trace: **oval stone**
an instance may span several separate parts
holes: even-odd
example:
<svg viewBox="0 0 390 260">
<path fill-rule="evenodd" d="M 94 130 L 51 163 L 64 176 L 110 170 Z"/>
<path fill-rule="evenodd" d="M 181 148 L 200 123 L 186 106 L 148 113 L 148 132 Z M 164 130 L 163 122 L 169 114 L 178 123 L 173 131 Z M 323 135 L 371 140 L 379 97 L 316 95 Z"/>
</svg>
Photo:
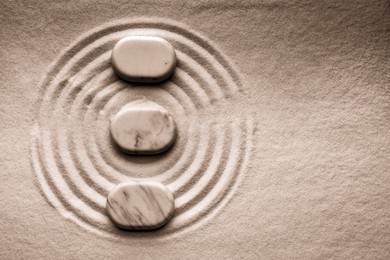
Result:
<svg viewBox="0 0 390 260">
<path fill-rule="evenodd" d="M 168 149 L 174 142 L 176 138 L 176 125 L 173 118 L 168 111 L 159 105 L 151 101 L 141 99 L 129 103 L 122 108 L 111 120 L 110 131 L 112 138 L 122 151 L 131 154 L 155 154 L 160 153 Z"/>
<path fill-rule="evenodd" d="M 111 58 L 111 62 L 114 70 L 118 76 L 125 80 L 133 82 L 160 82 L 171 76 L 175 69 L 177 60 L 175 51 L 171 44 L 162 38 L 151 36 L 128 36 L 118 41 L 112 51 Z"/>
<path fill-rule="evenodd" d="M 109 194 L 107 199 L 106 208 L 109 217 L 116 226 L 120 228 L 133 230 L 146 229 L 155 229 L 160 227 L 167 223 L 172 217 L 175 209 L 173 196 L 166 186 L 158 182 L 146 181 L 132 181 L 117 185 Z"/>
</svg>

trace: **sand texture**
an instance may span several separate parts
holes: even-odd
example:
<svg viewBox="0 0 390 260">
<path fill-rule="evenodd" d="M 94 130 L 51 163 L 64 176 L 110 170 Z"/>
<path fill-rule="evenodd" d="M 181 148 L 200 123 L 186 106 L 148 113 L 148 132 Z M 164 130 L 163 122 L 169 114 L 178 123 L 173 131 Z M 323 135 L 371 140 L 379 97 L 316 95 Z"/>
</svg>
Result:
<svg viewBox="0 0 390 260">
<path fill-rule="evenodd" d="M 40 1 L 3 1 L 0 5 L 0 34 L 2 146 L 0 204 L 1 259 L 309 259 L 390 259 L 390 3 L 386 1 L 210 1 L 184 2 L 173 1 L 72 1 L 68 3 Z M 175 213 L 167 226 L 152 232 L 126 232 L 115 227 L 106 214 L 106 197 L 116 184 L 131 180 L 157 180 L 168 187 L 175 199 Z M 178 137 L 169 151 L 156 155 L 130 155 L 119 151 L 110 137 L 110 120 L 126 103 L 142 99 L 150 100 L 165 108 L 175 119 Z M 120 38 L 134 35 L 158 36 L 167 40 L 176 50 L 177 66 L 172 77 L 162 83 L 155 84 L 126 82 L 116 75 L 110 63 L 111 49 Z"/>
</svg>

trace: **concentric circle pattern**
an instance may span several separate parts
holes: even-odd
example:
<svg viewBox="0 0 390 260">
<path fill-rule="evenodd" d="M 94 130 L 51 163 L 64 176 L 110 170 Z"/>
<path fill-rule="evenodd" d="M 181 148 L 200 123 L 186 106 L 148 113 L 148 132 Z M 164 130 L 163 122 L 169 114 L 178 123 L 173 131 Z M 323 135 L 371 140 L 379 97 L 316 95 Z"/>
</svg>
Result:
<svg viewBox="0 0 390 260">
<path fill-rule="evenodd" d="M 252 139 L 253 125 L 251 117 L 242 112 L 232 119 L 225 114 L 230 112 L 220 108 L 220 104 L 233 104 L 243 88 L 239 75 L 228 60 L 209 40 L 181 24 L 161 19 L 137 19 L 117 21 L 98 28 L 80 38 L 62 54 L 47 74 L 41 86 L 41 98 L 35 126 L 32 134 L 31 159 L 38 186 L 47 200 L 66 218 L 88 230 L 107 237 L 131 237 L 148 236 L 148 233 L 134 233 L 121 231 L 114 227 L 105 213 L 106 195 L 116 184 L 132 179 L 148 179 L 160 181 L 169 187 L 175 197 L 176 211 L 172 220 L 163 228 L 149 235 L 156 236 L 175 235 L 195 228 L 206 221 L 228 202 L 245 172 L 248 163 Z M 178 126 L 178 138 L 176 144 L 166 153 L 155 156 L 131 156 L 119 152 L 111 142 L 109 131 L 109 120 L 124 104 L 143 97 L 164 106 L 173 116 Z M 175 47 L 178 59 L 178 66 L 173 76 L 162 84 L 149 85 L 125 83 L 115 75 L 110 64 L 111 49 L 118 40 L 128 35 L 155 35 L 166 39 Z"/>
</svg>

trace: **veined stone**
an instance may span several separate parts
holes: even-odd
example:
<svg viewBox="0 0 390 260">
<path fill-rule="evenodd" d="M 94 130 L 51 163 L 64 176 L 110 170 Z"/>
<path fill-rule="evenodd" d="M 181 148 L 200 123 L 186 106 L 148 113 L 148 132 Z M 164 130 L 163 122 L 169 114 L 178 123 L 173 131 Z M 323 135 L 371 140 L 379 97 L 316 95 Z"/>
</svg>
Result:
<svg viewBox="0 0 390 260">
<path fill-rule="evenodd" d="M 155 229 L 160 227 L 167 223 L 172 218 L 174 211 L 174 198 L 172 194 L 165 185 L 158 182 L 146 181 L 129 181 L 131 182 L 122 183 L 116 186 L 109 194 L 107 199 L 106 210 L 110 218 L 115 225 L 120 228 L 132 230 L 136 230 Z"/>
<path fill-rule="evenodd" d="M 173 143 L 174 143 L 177 133 L 176 125 L 173 118 L 168 111 L 159 105 L 151 101 L 142 99 L 131 102 L 126 105 L 111 119 L 110 132 L 113 139 L 122 151 L 132 154 L 155 154 L 160 153 L 168 149 Z"/>
</svg>

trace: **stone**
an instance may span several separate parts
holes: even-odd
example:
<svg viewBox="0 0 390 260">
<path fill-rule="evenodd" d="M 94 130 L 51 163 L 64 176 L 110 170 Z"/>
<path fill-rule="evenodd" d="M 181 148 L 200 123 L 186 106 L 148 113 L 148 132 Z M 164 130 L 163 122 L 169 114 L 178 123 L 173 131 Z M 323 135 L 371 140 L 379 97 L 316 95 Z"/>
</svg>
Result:
<svg viewBox="0 0 390 260">
<path fill-rule="evenodd" d="M 118 41 L 112 50 L 111 59 L 111 63 L 118 76 L 125 80 L 133 82 L 144 82 L 155 83 L 163 81 L 172 75 L 176 66 L 177 60 L 175 51 L 172 45 L 162 38 L 151 36 L 128 36 Z"/>
<path fill-rule="evenodd" d="M 168 111 L 159 105 L 151 101 L 145 99 L 141 99 L 129 103 L 122 108 L 120 110 L 111 120 L 110 129 L 111 136 L 114 141 L 122 151 L 131 154 L 155 154 L 160 153 L 168 149 L 174 142 L 176 138 L 177 132 L 176 124 L 173 118 Z"/>
<path fill-rule="evenodd" d="M 129 181 L 131 182 L 122 183 L 116 186 L 108 195 L 106 206 L 106 210 L 109 217 L 116 226 L 123 229 L 134 230 L 146 230 L 159 228 L 166 224 L 173 216 L 175 208 L 173 195 L 166 186 L 158 182 L 150 181 Z"/>
</svg>

